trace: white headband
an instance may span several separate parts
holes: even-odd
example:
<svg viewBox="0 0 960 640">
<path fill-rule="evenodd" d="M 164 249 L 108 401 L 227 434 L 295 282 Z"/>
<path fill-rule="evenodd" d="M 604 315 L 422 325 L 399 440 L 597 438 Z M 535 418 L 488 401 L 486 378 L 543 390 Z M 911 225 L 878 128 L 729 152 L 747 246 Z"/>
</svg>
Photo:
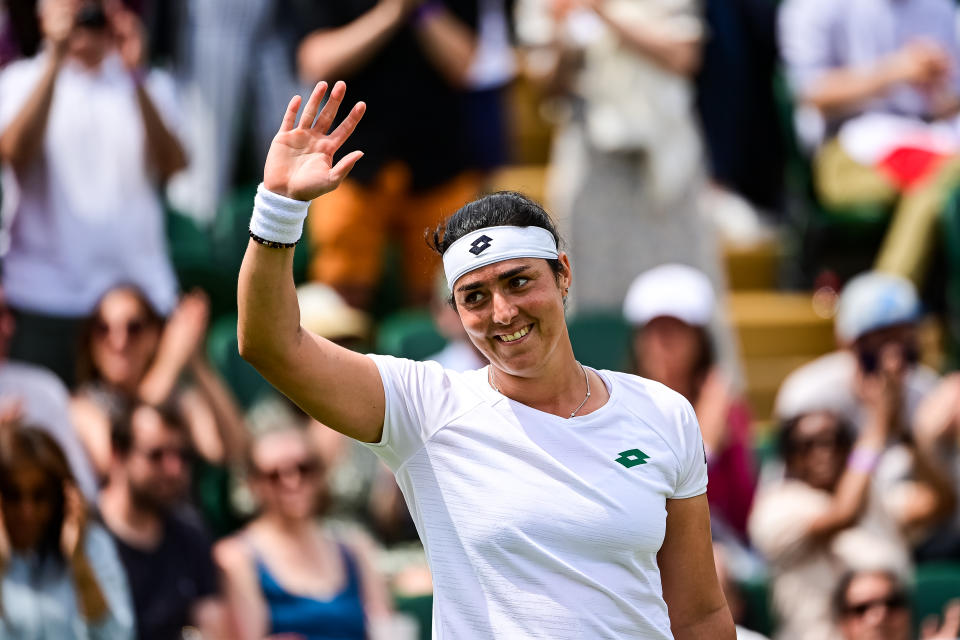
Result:
<svg viewBox="0 0 960 640">
<path fill-rule="evenodd" d="M 455 282 L 464 274 L 493 263 L 516 258 L 534 258 L 555 259 L 559 257 L 556 241 L 548 230 L 535 226 L 524 227 L 514 226 L 495 226 L 480 229 L 466 234 L 453 243 L 443 254 L 444 269 L 448 285 L 452 292 Z"/>
</svg>

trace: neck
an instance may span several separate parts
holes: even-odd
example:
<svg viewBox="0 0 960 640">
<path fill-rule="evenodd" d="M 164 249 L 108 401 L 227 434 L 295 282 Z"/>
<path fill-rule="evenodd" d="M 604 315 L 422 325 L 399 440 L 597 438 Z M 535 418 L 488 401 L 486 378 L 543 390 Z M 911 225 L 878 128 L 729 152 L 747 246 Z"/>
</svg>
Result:
<svg viewBox="0 0 960 640">
<path fill-rule="evenodd" d="M 584 368 L 575 359 L 571 346 L 567 343 L 562 351 L 546 361 L 533 375 L 525 376 L 513 375 L 491 364 L 490 371 L 491 380 L 500 393 L 511 399 L 541 411 L 565 418 L 584 401 L 587 392 Z M 588 402 L 577 412 L 578 416 L 586 413 L 592 403 Z M 591 397 L 594 392 L 594 385 L 591 381 Z"/>
<path fill-rule="evenodd" d="M 159 538 L 162 532 L 163 524 L 163 519 L 157 511 L 139 504 L 134 499 L 126 482 L 113 478 L 101 493 L 100 508 L 106 523 L 115 534 L 134 543 L 149 543 Z"/>
</svg>

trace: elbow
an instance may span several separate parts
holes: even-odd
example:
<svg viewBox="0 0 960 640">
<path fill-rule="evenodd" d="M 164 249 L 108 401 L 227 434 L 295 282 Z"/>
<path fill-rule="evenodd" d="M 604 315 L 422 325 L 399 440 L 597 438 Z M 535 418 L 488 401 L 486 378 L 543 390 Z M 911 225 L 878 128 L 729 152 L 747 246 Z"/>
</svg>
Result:
<svg viewBox="0 0 960 640">
<path fill-rule="evenodd" d="M 699 44 L 688 44 L 680 47 L 675 51 L 669 65 L 671 71 L 685 78 L 692 78 L 700 71 L 702 64 L 702 53 Z"/>
</svg>

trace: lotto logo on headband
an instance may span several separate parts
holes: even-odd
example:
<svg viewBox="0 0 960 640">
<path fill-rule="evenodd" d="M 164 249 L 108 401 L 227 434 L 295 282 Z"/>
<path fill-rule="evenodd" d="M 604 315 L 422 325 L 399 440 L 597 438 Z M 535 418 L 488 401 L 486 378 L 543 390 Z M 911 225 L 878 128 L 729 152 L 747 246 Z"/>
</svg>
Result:
<svg viewBox="0 0 960 640">
<path fill-rule="evenodd" d="M 471 243 L 470 254 L 479 255 L 484 251 L 490 247 L 492 243 L 492 239 L 486 235 L 482 235 Z"/>
<path fill-rule="evenodd" d="M 466 234 L 450 245 L 443 255 L 444 271 L 451 291 L 457 279 L 469 272 L 493 263 L 516 258 L 535 258 L 554 259 L 558 258 L 557 244 L 551 232 L 541 227 L 520 227 L 507 225 L 487 227 Z"/>
</svg>

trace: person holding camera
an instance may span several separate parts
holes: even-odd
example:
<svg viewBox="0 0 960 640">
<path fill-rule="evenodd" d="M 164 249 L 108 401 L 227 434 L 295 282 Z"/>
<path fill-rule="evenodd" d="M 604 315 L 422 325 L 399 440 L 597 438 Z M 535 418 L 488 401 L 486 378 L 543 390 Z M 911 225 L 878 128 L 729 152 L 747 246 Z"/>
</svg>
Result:
<svg viewBox="0 0 960 640">
<path fill-rule="evenodd" d="M 87 506 L 75 483 L 65 456 L 53 438 L 42 429 L 13 424 L 4 426 L 0 432 L 0 567 L 1 582 L 0 638 L 72 638 L 114 640 L 133 638 L 134 619 L 127 581 L 114 544 L 104 528 L 89 519 Z"/>
<path fill-rule="evenodd" d="M 39 0 L 38 7 L 45 41 L 38 56 L 11 64 L 0 75 L 0 158 L 4 166 L 4 221 L 9 220 L 9 250 L 4 259 L 3 282 L 18 325 L 10 356 L 49 367 L 72 385 L 74 345 L 80 324 L 106 290 L 121 280 L 139 285 L 164 314 L 174 308 L 177 284 L 168 256 L 158 185 L 187 164 L 177 136 L 178 112 L 171 79 L 144 66 L 144 32 L 136 16 L 116 0 Z"/>
</svg>

